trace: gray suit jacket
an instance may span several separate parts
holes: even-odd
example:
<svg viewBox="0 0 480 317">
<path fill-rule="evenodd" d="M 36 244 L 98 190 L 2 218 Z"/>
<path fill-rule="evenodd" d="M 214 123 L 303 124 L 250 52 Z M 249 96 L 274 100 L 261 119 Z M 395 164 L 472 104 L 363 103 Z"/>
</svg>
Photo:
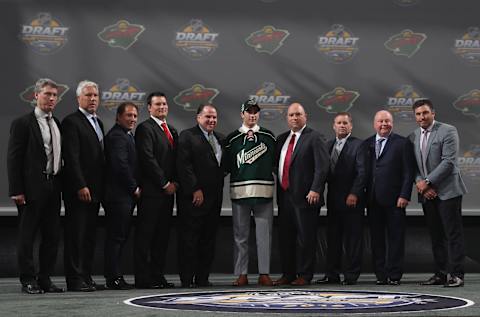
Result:
<svg viewBox="0 0 480 317">
<path fill-rule="evenodd" d="M 416 129 L 408 138 L 414 143 L 414 149 L 417 165 L 417 170 L 416 181 L 427 178 L 431 181 L 433 188 L 437 191 L 438 197 L 442 200 L 450 199 L 467 193 L 466 187 L 462 179 L 457 163 L 457 159 L 459 148 L 459 138 L 457 130 L 454 126 L 436 121 L 435 122 L 428 140 L 426 164 L 427 170 L 427 175 L 425 175 L 422 166 L 422 159 L 420 146 L 421 128 Z"/>
</svg>

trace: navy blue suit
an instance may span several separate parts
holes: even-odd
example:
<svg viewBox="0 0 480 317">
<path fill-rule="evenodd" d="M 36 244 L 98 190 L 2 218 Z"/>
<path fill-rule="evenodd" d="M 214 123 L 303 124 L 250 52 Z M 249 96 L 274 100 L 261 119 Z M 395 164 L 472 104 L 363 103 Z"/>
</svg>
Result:
<svg viewBox="0 0 480 317">
<path fill-rule="evenodd" d="M 131 222 L 131 218 L 136 202 L 134 193 L 138 186 L 136 181 L 137 163 L 135 144 L 132 134 L 129 134 L 127 130 L 116 123 L 105 137 L 105 152 L 107 168 L 106 171 L 106 178 L 105 197 L 104 201 L 106 221 L 105 256 L 105 269 L 104 274 L 107 281 L 117 278 L 122 276 L 121 267 L 121 253 L 124 245 L 128 237 Z"/>
<path fill-rule="evenodd" d="M 405 208 L 396 208 L 398 197 L 410 200 L 414 178 L 414 159 L 412 146 L 408 139 L 391 132 L 380 156 L 376 159 L 375 146 L 375 135 L 365 140 L 364 144 L 367 155 L 368 176 L 367 181 L 367 210 L 370 226 L 372 251 L 374 271 L 378 280 L 383 281 L 388 280 L 399 281 L 403 274 L 404 247 L 405 233 Z M 388 242 L 388 255 L 386 251 L 386 234 Z"/>
<path fill-rule="evenodd" d="M 333 170 L 331 168 L 327 178 L 328 187 L 327 200 L 327 218 L 328 222 L 327 233 L 327 265 L 326 276 L 332 280 L 339 280 L 339 276 L 341 269 L 342 247 L 344 246 L 346 257 L 346 262 L 344 275 L 346 281 L 356 281 L 359 276 L 361 268 L 363 233 L 363 221 L 365 202 L 366 168 L 365 155 L 362 145 L 362 140 L 351 136 L 347 138 Z M 355 195 L 358 199 L 356 207 L 350 207 L 346 205 L 346 199 L 349 194 Z M 332 139 L 327 144 L 330 153 L 332 153 L 336 139 Z"/>
</svg>

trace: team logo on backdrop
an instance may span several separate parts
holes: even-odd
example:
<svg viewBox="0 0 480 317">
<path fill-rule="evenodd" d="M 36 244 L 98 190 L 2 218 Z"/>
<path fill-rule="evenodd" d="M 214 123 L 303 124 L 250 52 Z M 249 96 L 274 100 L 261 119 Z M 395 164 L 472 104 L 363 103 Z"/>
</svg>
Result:
<svg viewBox="0 0 480 317">
<path fill-rule="evenodd" d="M 401 56 L 405 56 L 409 58 L 413 56 L 420 48 L 423 43 L 427 38 L 426 34 L 420 33 L 416 33 L 410 30 L 411 29 L 407 29 L 402 31 L 398 34 L 391 36 L 383 45 L 395 55 Z"/>
<path fill-rule="evenodd" d="M 394 4 L 395 2 L 397 5 L 405 7 L 417 5 L 419 2 L 419 0 L 394 0 Z"/>
<path fill-rule="evenodd" d="M 283 44 L 285 40 L 290 34 L 287 30 L 277 29 L 272 26 L 265 26 L 260 30 L 256 31 L 250 34 L 245 40 L 246 44 L 252 47 L 259 53 L 267 53 L 271 55 L 275 53 Z"/>
<path fill-rule="evenodd" d="M 141 34 L 145 30 L 144 26 L 137 24 L 131 24 L 125 20 L 121 20 L 116 23 L 112 25 L 107 26 L 100 32 L 97 35 L 100 40 L 106 43 L 111 47 L 115 48 L 117 47 L 126 50 L 132 46 L 138 39 Z"/>
<path fill-rule="evenodd" d="M 357 91 L 353 91 L 347 90 L 342 87 L 337 87 L 332 90 L 322 95 L 316 102 L 319 107 L 325 109 L 326 112 L 331 113 L 335 113 L 347 111 L 351 108 L 360 95 Z"/>
<path fill-rule="evenodd" d="M 458 157 L 458 164 L 463 176 L 467 178 L 472 182 L 476 184 L 480 183 L 480 145 L 478 144 L 470 145 L 469 150 L 465 152 L 462 156 Z"/>
<path fill-rule="evenodd" d="M 359 38 L 354 36 L 353 33 L 344 26 L 340 24 L 336 24 L 331 27 L 331 29 L 324 34 L 319 36 L 316 46 L 317 50 L 330 62 L 335 63 L 342 63 L 350 61 L 359 50 L 358 46 Z"/>
<path fill-rule="evenodd" d="M 459 38 L 455 39 L 455 42 L 453 50 L 454 54 L 455 54 L 470 65 L 475 66 L 480 66 L 480 27 L 469 27 L 466 33 Z"/>
<path fill-rule="evenodd" d="M 143 104 L 146 96 L 146 92 L 142 91 L 136 86 L 131 83 L 128 79 L 124 78 L 116 79 L 115 84 L 107 91 L 102 91 L 101 97 L 101 101 L 103 106 L 110 110 L 114 110 L 123 102 L 131 102 L 135 104 L 140 108 Z"/>
<path fill-rule="evenodd" d="M 249 290 L 227 291 L 180 293 L 153 295 L 134 298 L 126 300 L 125 303 L 133 306 L 160 309 L 191 311 L 222 312 L 255 313 L 319 314 L 338 313 L 344 314 L 357 313 L 370 314 L 402 312 L 421 312 L 447 309 L 462 308 L 473 305 L 472 301 L 460 298 L 426 294 L 370 291 L 354 291 L 282 289 L 278 290 Z"/>
<path fill-rule="evenodd" d="M 192 19 L 189 24 L 182 27 L 176 34 L 174 45 L 186 56 L 194 60 L 199 60 L 211 55 L 217 49 L 219 33 L 213 32 L 201 19 Z"/>
<path fill-rule="evenodd" d="M 249 99 L 253 100 L 260 106 L 261 110 L 262 118 L 268 120 L 272 120 L 278 118 L 281 114 L 285 112 L 288 106 L 291 96 L 287 94 L 273 82 L 264 82 L 261 87 L 256 90 L 254 94 L 249 95 Z"/>
<path fill-rule="evenodd" d="M 189 88 L 179 92 L 173 99 L 176 104 L 184 108 L 184 110 L 191 111 L 196 111 L 198 107 L 202 104 L 208 104 L 212 103 L 213 99 L 219 94 L 219 90 L 212 88 L 207 88 L 200 84 L 195 84 Z"/>
<path fill-rule="evenodd" d="M 413 120 L 414 114 L 412 108 L 413 105 L 417 100 L 426 98 L 422 93 L 410 85 L 402 85 L 399 89 L 394 92 L 392 96 L 387 97 L 387 103 L 386 108 L 397 118 L 409 121 Z"/>
<path fill-rule="evenodd" d="M 462 112 L 463 114 L 478 117 L 480 117 L 480 90 L 475 89 L 459 97 L 455 100 L 453 104 L 454 108 Z"/>
<path fill-rule="evenodd" d="M 23 101 L 28 103 L 33 106 L 36 106 L 35 91 L 34 92 L 35 86 L 36 85 L 31 85 L 19 94 L 20 99 Z M 69 89 L 70 88 L 66 85 L 57 83 L 57 97 L 58 95 L 57 101 L 57 105 L 62 99 L 62 98 Z"/>
<path fill-rule="evenodd" d="M 64 26 L 60 21 L 47 12 L 42 12 L 37 14 L 36 18 L 32 20 L 29 24 L 22 25 L 22 29 L 20 35 L 20 39 L 37 53 L 44 55 L 53 54 L 60 50 L 67 42 L 67 34 L 69 27 Z"/>
</svg>

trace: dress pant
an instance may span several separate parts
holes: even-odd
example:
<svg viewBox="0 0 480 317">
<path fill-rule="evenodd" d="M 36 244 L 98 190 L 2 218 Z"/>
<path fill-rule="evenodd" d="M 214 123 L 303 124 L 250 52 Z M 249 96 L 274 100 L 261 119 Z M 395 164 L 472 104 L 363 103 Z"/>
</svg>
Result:
<svg viewBox="0 0 480 317">
<path fill-rule="evenodd" d="M 454 276 L 457 276 L 463 279 L 464 271 L 464 260 L 465 256 L 464 237 L 461 211 L 462 195 L 454 198 L 446 200 L 441 200 L 437 198 L 433 200 L 426 200 L 422 205 L 430 233 L 432 244 L 432 249 L 437 269 L 437 273 L 445 274 L 449 273 Z"/>
<path fill-rule="evenodd" d="M 32 283 L 36 280 L 45 285 L 50 285 L 50 277 L 53 273 L 57 255 L 58 245 L 60 238 L 60 211 L 61 207 L 60 186 L 58 179 L 54 178 L 46 182 L 39 199 L 34 201 L 27 200 L 25 205 L 17 205 L 18 212 L 19 226 L 17 245 L 17 252 L 21 284 L 27 284 Z M 33 256 L 33 248 L 36 235 L 39 230 L 41 234 L 41 240 L 39 248 L 39 267 L 38 276 L 36 273 Z"/>
<path fill-rule="evenodd" d="M 92 280 L 93 263 L 96 243 L 97 219 L 100 206 L 99 202 L 84 203 L 75 198 L 69 197 L 64 200 L 65 204 L 65 246 L 64 261 L 67 286 L 70 288 L 75 288 L 83 282 L 90 284 Z"/>
<path fill-rule="evenodd" d="M 273 201 L 271 200 L 265 203 L 259 203 L 254 205 L 244 204 L 232 201 L 232 215 L 234 242 L 234 275 L 248 274 L 249 250 L 249 244 L 250 222 L 252 212 L 255 220 L 256 241 L 258 264 L 258 270 L 259 274 L 270 274 L 270 264 L 272 237 L 273 213 Z"/>
<path fill-rule="evenodd" d="M 318 216 L 320 211 L 320 206 L 304 207 L 299 207 L 293 200 L 289 191 L 282 191 L 279 198 L 280 242 L 282 269 L 283 275 L 288 279 L 292 280 L 298 277 L 302 277 L 309 282 L 313 278 L 315 261 L 317 229 Z"/>
<path fill-rule="evenodd" d="M 356 281 L 360 274 L 362 261 L 363 243 L 363 218 L 364 212 L 363 208 L 335 208 L 335 206 L 329 206 L 327 213 L 327 265 L 326 276 L 333 280 L 339 280 L 342 272 L 342 250 L 345 250 L 344 278 L 348 281 Z"/>
<path fill-rule="evenodd" d="M 370 228 L 370 232 L 373 267 L 377 280 L 401 280 L 403 273 L 405 242 L 405 231 L 406 223 L 405 208 L 398 208 L 394 206 L 390 207 L 384 207 L 379 205 L 374 201 L 367 209 Z"/>
<path fill-rule="evenodd" d="M 180 279 L 182 283 L 188 285 L 193 283 L 204 284 L 208 281 L 211 268 L 215 253 L 216 235 L 220 217 L 222 202 L 222 189 L 218 189 L 218 191 L 204 192 L 204 201 L 202 205 L 198 207 L 193 206 L 191 197 L 182 197 L 177 201 L 178 211 L 179 227 L 178 234 Z"/>
<path fill-rule="evenodd" d="M 123 248 L 127 240 L 131 226 L 132 216 L 135 205 L 134 202 L 125 201 L 123 202 L 105 202 L 105 209 L 106 231 L 105 239 L 104 260 L 104 275 L 107 281 L 123 276 L 121 268 L 121 256 Z"/>
<path fill-rule="evenodd" d="M 134 252 L 135 280 L 135 284 L 140 285 L 147 285 L 161 282 L 164 278 L 164 270 L 172 220 L 173 215 L 174 195 L 167 195 L 162 193 L 158 196 L 143 196 L 139 201 L 137 211 L 137 223 L 135 233 Z"/>
</svg>

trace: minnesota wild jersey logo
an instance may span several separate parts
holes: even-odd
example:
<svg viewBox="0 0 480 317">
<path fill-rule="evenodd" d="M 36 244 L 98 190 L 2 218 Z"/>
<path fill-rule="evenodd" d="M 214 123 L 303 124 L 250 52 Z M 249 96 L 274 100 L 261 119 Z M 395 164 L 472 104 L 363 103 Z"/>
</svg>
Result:
<svg viewBox="0 0 480 317">
<path fill-rule="evenodd" d="M 116 23 L 112 25 L 107 26 L 97 35 L 101 41 L 105 42 L 111 47 L 115 48 L 116 47 L 126 50 L 132 46 L 138 39 L 141 33 L 143 33 L 145 29 L 144 26 L 136 24 L 131 24 L 125 20 L 121 20 Z"/>
<path fill-rule="evenodd" d="M 480 117 L 480 90 L 475 89 L 459 97 L 455 100 L 453 104 L 454 108 L 460 111 L 465 115 L 469 115 L 477 117 Z"/>
<path fill-rule="evenodd" d="M 399 33 L 392 36 L 383 45 L 395 55 L 401 56 L 405 56 L 409 58 L 413 56 L 420 48 L 423 43 L 427 38 L 426 34 L 420 33 L 415 33 L 409 29 L 405 29 Z"/>
<path fill-rule="evenodd" d="M 283 44 L 285 40 L 290 34 L 287 30 L 277 29 L 272 26 L 265 26 L 260 30 L 256 31 L 250 34 L 245 40 L 246 44 L 252 47 L 259 53 L 267 53 L 271 55 L 275 53 Z"/>
<path fill-rule="evenodd" d="M 337 87 L 332 90 L 322 95 L 316 102 L 319 107 L 325 109 L 329 113 L 335 113 L 347 111 L 351 108 L 360 95 L 358 92 L 354 91 L 347 90 L 342 87 Z"/>
</svg>

